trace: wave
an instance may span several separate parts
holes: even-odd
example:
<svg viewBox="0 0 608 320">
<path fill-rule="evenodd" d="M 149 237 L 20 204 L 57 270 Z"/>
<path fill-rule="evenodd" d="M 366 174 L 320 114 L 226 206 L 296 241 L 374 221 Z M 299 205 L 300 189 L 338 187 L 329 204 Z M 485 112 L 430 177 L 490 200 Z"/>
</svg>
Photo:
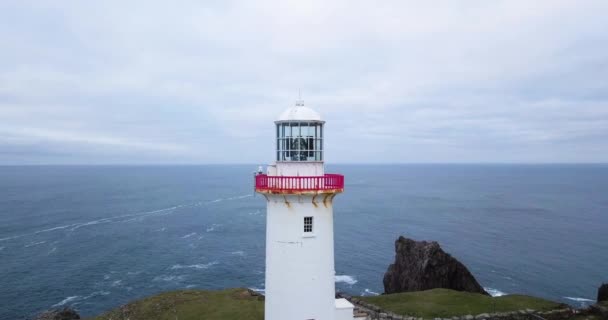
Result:
<svg viewBox="0 0 608 320">
<path fill-rule="evenodd" d="M 585 298 L 577 297 L 563 297 L 563 298 L 574 301 L 579 302 L 595 302 L 595 300 Z"/>
<path fill-rule="evenodd" d="M 230 252 L 230 254 L 239 256 L 243 256 L 246 254 L 242 251 L 232 251 L 234 252 Z"/>
<path fill-rule="evenodd" d="M 46 254 L 49 255 L 53 253 L 57 250 L 57 247 L 54 247 Z"/>
<path fill-rule="evenodd" d="M 62 306 L 70 302 L 77 300 L 80 296 L 72 296 L 65 298 L 65 299 L 58 303 L 53 305 L 52 307 L 55 307 Z"/>
<path fill-rule="evenodd" d="M 188 234 L 181 237 L 183 239 L 185 239 L 196 235 L 198 233 L 194 232 L 189 234 Z"/>
<path fill-rule="evenodd" d="M 35 246 L 46 243 L 48 241 L 41 241 L 39 242 L 31 243 L 24 246 L 26 248 L 30 247 Z"/>
<path fill-rule="evenodd" d="M 264 295 L 265 293 L 265 289 L 261 288 L 258 288 L 250 287 L 247 289 L 249 289 L 256 292 L 261 294 Z"/>
<path fill-rule="evenodd" d="M 189 268 L 196 269 L 207 269 L 213 266 L 218 264 L 220 262 L 214 261 L 206 264 L 182 265 L 180 264 L 178 264 L 171 267 L 172 270 L 181 269 L 185 269 Z"/>
<path fill-rule="evenodd" d="M 485 288 L 484 286 L 484 290 L 489 293 L 492 297 L 498 297 L 506 295 L 506 293 L 501 291 L 497 289 L 491 288 Z"/>
<path fill-rule="evenodd" d="M 345 283 L 352 286 L 358 282 L 354 277 L 347 275 L 336 275 L 335 278 L 335 282 L 338 283 Z"/>
<path fill-rule="evenodd" d="M 110 294 L 110 292 L 106 291 L 97 291 L 83 297 L 81 296 L 72 296 L 68 297 L 56 304 L 52 305 L 52 307 L 57 307 L 65 305 L 69 303 L 82 300 L 86 300 L 93 297 L 101 295 L 105 296 Z"/>
<path fill-rule="evenodd" d="M 380 295 L 379 293 L 369 290 L 371 289 L 366 288 L 362 293 L 361 295 L 364 296 L 376 296 Z"/>
<path fill-rule="evenodd" d="M 118 280 L 114 281 L 111 285 L 113 287 L 121 286 L 122 284 L 122 280 Z"/>
<path fill-rule="evenodd" d="M 3 245 L 1 248 L 0 246 L 0 251 L 4 250 L 5 248 Z"/>
<path fill-rule="evenodd" d="M 94 292 L 82 298 L 82 300 L 85 300 L 96 296 L 103 295 L 103 296 L 108 295 L 111 293 L 107 291 L 96 291 L 98 292 Z"/>
</svg>

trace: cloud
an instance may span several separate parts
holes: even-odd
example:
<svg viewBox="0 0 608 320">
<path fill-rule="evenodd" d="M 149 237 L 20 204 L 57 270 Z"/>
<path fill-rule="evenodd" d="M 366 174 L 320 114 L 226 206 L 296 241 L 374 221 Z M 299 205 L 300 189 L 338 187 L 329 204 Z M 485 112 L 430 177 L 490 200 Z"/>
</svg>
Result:
<svg viewBox="0 0 608 320">
<path fill-rule="evenodd" d="M 608 132 L 608 22 L 602 15 L 608 8 L 606 1 L 503 1 L 462 3 L 397 1 L 374 3 L 358 1 L 219 1 L 166 3 L 151 1 L 81 3 L 77 2 L 6 1 L 0 4 L 0 130 L 0 163 L 168 163 L 239 163 L 268 162 L 273 158 L 273 119 L 294 101 L 300 88 L 306 101 L 327 119 L 327 160 L 335 162 L 607 162 Z"/>
</svg>

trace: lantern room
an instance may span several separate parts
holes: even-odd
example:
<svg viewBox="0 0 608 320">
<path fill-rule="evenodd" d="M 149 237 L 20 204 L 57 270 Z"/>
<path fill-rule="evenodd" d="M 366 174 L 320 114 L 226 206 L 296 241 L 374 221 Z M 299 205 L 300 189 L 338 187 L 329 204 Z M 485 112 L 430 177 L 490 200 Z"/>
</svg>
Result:
<svg viewBox="0 0 608 320">
<path fill-rule="evenodd" d="M 297 101 L 295 106 L 284 111 L 275 122 L 276 126 L 276 161 L 281 162 L 319 162 L 323 161 L 323 128 L 324 122 L 316 111 L 304 106 L 304 101 Z"/>
</svg>

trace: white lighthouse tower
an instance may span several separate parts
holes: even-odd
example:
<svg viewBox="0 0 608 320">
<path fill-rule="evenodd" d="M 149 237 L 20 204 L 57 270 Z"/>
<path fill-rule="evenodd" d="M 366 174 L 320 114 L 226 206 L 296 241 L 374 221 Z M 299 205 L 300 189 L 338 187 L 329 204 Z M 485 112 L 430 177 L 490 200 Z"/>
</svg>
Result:
<svg viewBox="0 0 608 320">
<path fill-rule="evenodd" d="M 266 174 L 256 174 L 256 191 L 264 196 L 267 202 L 265 298 L 265 320 L 353 320 L 353 305 L 344 299 L 335 299 L 334 239 L 333 232 L 333 198 L 344 190 L 344 176 L 335 174 L 326 174 L 324 170 L 324 122 L 318 113 L 304 105 L 303 101 L 297 101 L 294 106 L 284 111 L 275 122 L 276 126 L 276 141 L 275 164 L 269 165 Z"/>
</svg>

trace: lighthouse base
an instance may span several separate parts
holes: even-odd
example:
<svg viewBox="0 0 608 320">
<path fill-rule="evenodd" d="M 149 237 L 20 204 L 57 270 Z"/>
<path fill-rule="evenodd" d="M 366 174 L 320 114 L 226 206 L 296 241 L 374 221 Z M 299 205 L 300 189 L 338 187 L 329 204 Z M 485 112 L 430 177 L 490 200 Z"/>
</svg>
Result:
<svg viewBox="0 0 608 320">
<path fill-rule="evenodd" d="M 335 316 L 334 320 L 353 320 L 354 318 L 354 307 L 348 300 L 341 298 L 339 299 L 335 299 Z"/>
</svg>

